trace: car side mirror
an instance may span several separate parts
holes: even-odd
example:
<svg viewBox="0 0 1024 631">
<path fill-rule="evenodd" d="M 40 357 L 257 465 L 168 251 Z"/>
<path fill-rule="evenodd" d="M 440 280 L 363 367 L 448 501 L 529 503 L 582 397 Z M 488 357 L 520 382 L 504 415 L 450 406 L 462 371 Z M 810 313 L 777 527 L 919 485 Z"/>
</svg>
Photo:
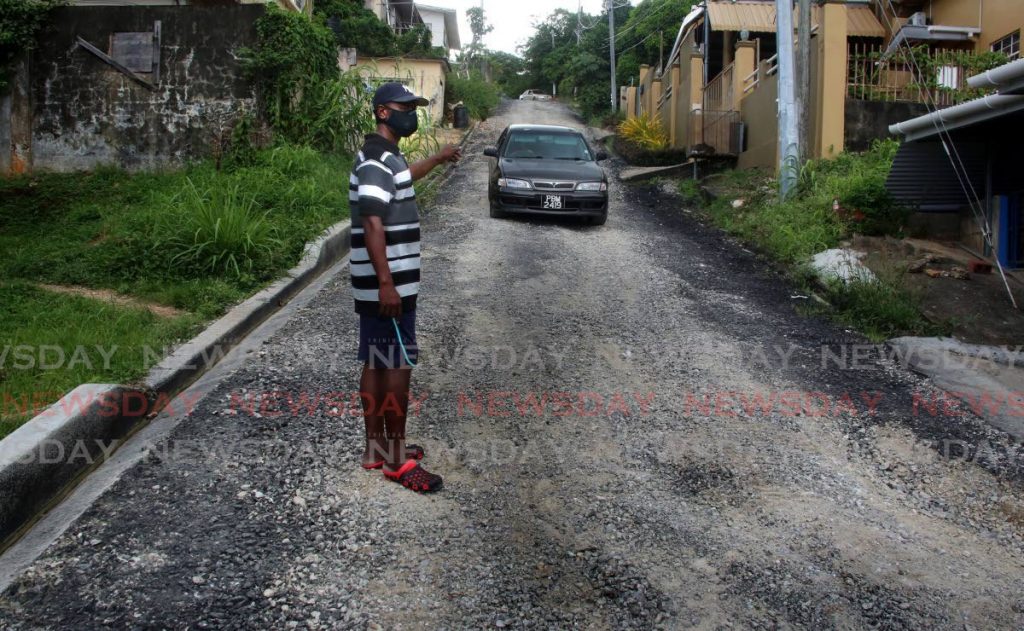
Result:
<svg viewBox="0 0 1024 631">
<path fill-rule="evenodd" d="M 486 147 L 483 151 L 483 156 L 494 157 L 498 157 L 498 151 L 496 147 Z"/>
<path fill-rule="evenodd" d="M 602 161 L 608 159 L 609 156 L 607 152 L 603 151 L 598 151 L 596 155 L 596 161 Z"/>
</svg>

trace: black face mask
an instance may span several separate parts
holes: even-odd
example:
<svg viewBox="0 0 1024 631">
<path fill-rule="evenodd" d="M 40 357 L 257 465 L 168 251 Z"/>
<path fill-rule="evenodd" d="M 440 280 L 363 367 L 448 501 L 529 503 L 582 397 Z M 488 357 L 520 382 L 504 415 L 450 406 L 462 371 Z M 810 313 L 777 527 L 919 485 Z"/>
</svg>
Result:
<svg viewBox="0 0 1024 631">
<path fill-rule="evenodd" d="M 416 110 L 402 111 L 388 108 L 390 112 L 388 119 L 384 122 L 388 126 L 400 137 L 406 137 L 410 136 L 416 132 L 418 128 L 418 118 Z"/>
</svg>

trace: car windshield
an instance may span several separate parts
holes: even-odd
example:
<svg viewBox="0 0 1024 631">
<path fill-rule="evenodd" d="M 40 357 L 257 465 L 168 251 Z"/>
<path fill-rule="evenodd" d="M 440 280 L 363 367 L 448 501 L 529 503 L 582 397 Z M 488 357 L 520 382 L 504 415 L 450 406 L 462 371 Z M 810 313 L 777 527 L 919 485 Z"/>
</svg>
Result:
<svg viewBox="0 0 1024 631">
<path fill-rule="evenodd" d="M 570 160 L 593 160 L 590 151 L 580 135 L 576 133 L 558 132 L 546 132 L 534 130 L 513 131 L 505 148 L 504 157 L 509 158 L 555 159 Z"/>
</svg>

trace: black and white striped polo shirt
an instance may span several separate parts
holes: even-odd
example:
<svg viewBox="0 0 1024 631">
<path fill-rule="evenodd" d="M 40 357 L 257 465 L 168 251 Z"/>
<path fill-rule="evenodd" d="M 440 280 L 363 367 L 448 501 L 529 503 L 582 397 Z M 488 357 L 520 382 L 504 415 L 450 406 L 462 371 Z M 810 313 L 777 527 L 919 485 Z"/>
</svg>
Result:
<svg viewBox="0 0 1024 631">
<path fill-rule="evenodd" d="M 420 278 L 420 224 L 412 177 L 408 164 L 397 146 L 378 134 L 368 134 L 364 145 L 357 155 L 357 159 L 350 176 L 349 197 L 352 226 L 350 265 L 355 309 L 359 314 L 377 315 L 379 311 L 379 283 L 366 249 L 362 217 L 369 215 L 381 216 L 386 236 L 386 252 L 393 281 L 402 301 L 402 312 L 415 310 Z"/>
</svg>

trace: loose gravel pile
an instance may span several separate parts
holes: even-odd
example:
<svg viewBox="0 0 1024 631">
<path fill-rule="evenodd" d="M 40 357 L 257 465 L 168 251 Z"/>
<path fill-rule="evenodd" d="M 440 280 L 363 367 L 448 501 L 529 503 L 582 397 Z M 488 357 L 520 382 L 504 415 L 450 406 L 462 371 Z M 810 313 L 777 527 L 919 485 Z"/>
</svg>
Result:
<svg viewBox="0 0 1024 631">
<path fill-rule="evenodd" d="M 821 364 L 821 351 L 865 343 L 852 333 L 798 314 L 791 287 L 756 256 L 701 223 L 657 186 L 614 187 L 609 222 L 600 228 L 553 221 L 494 220 L 487 218 L 485 146 L 510 122 L 578 124 L 558 103 L 515 102 L 480 126 L 423 224 L 424 275 L 418 319 L 422 356 L 413 378 L 412 438 L 427 449 L 427 466 L 446 477 L 443 493 L 420 497 L 359 468 L 362 421 L 351 413 L 358 368 L 354 358 L 356 321 L 344 272 L 197 407 L 193 415 L 110 490 L 0 598 L 0 626 L 7 628 L 539 629 L 824 628 L 1014 628 L 1024 624 L 1021 467 L 1020 448 L 970 415 L 936 417 L 912 411 L 912 398 L 935 394 L 928 384 L 878 352 L 854 369 Z"/>
</svg>

